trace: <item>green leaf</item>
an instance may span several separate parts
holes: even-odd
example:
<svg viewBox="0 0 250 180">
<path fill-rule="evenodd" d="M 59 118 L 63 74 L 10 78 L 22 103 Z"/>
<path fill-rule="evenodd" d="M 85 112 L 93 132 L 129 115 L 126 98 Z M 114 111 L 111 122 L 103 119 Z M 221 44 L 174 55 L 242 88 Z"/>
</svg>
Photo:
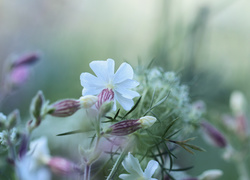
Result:
<svg viewBox="0 0 250 180">
<path fill-rule="evenodd" d="M 174 124 L 178 119 L 179 118 L 177 118 L 173 120 L 167 128 L 164 133 L 162 137 L 164 137 L 167 133 L 168 131 Z"/>
<path fill-rule="evenodd" d="M 123 119 L 129 114 L 135 110 L 139 103 L 141 99 L 141 97 L 140 97 L 130 111 L 129 111 L 120 119 Z"/>
<path fill-rule="evenodd" d="M 64 133 L 58 134 L 55 136 L 62 136 L 75 134 L 79 133 L 83 133 L 87 131 L 79 130 L 75 130 L 73 131 L 66 132 Z"/>
</svg>

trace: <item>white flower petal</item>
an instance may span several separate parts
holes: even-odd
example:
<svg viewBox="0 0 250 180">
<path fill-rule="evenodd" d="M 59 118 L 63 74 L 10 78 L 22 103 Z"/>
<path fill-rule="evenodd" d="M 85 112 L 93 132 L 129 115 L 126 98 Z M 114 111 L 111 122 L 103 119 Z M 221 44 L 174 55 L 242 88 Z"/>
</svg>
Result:
<svg viewBox="0 0 250 180">
<path fill-rule="evenodd" d="M 126 171 L 134 175 L 138 175 L 141 176 L 139 175 L 143 176 L 143 172 L 139 163 L 138 159 L 137 159 L 129 152 L 128 156 L 125 159 L 122 163 L 123 166 Z"/>
<path fill-rule="evenodd" d="M 114 72 L 115 64 L 113 59 L 107 59 L 107 69 L 108 77 L 109 79 L 113 79 L 114 75 Z"/>
<path fill-rule="evenodd" d="M 97 87 L 95 86 L 99 87 L 103 86 L 104 88 L 104 84 L 105 84 L 103 80 L 100 79 L 89 73 L 82 73 L 80 76 L 81 85 L 86 88 L 87 87 L 94 87 L 92 86 Z"/>
<path fill-rule="evenodd" d="M 133 70 L 131 66 L 127 63 L 122 63 L 116 72 L 114 76 L 114 80 L 112 81 L 116 84 L 117 83 L 119 83 L 127 79 L 132 79 L 133 77 Z"/>
<path fill-rule="evenodd" d="M 82 90 L 82 94 L 83 96 L 90 95 L 96 95 L 100 93 L 102 93 L 100 92 L 104 89 L 102 87 L 96 88 L 92 87 L 94 88 L 85 88 Z"/>
<path fill-rule="evenodd" d="M 158 167 L 158 165 L 159 165 L 157 161 L 153 160 L 150 160 L 144 172 L 146 177 L 149 178 L 151 178 L 154 173 Z"/>
<path fill-rule="evenodd" d="M 111 71 L 110 74 L 114 73 L 114 72 L 114 68 L 113 69 L 113 70 L 109 70 L 112 68 L 112 66 L 114 67 L 114 61 L 115 60 L 109 59 L 106 61 L 99 61 L 101 60 L 96 61 L 92 61 L 89 65 L 93 71 L 97 76 L 99 78 L 106 82 L 108 81 L 109 73 L 107 72 Z"/>
<path fill-rule="evenodd" d="M 114 97 L 124 109 L 128 111 L 129 110 L 131 109 L 134 104 L 133 100 L 131 99 L 126 98 L 122 96 L 119 92 L 115 91 L 114 92 L 115 96 Z"/>
<path fill-rule="evenodd" d="M 136 81 L 131 79 L 127 79 L 119 83 L 116 83 L 115 85 L 120 87 L 121 85 L 121 87 L 129 89 L 134 88 L 139 85 L 139 82 Z"/>
<path fill-rule="evenodd" d="M 49 155 L 49 151 L 48 147 L 47 138 L 43 136 L 43 137 L 40 138 L 31 142 L 30 143 L 30 151 L 27 153 L 29 153 L 33 156 L 32 157 L 36 158 L 40 158 L 40 156 L 44 156 Z"/>
<path fill-rule="evenodd" d="M 124 180 L 134 180 L 138 178 L 138 176 L 133 174 L 122 174 L 118 176 L 120 177 L 119 178 L 123 179 Z"/>
<path fill-rule="evenodd" d="M 138 97 L 141 95 L 135 91 L 129 90 L 130 89 L 125 89 L 121 87 L 117 87 L 113 90 L 119 92 L 122 96 L 129 99 L 133 99 L 134 97 Z"/>
</svg>

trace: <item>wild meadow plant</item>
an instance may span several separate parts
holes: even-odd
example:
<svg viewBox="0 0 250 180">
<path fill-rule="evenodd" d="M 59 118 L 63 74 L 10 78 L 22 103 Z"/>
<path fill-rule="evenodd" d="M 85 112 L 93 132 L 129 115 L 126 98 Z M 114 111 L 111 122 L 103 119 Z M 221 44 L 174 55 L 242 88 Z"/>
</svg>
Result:
<svg viewBox="0 0 250 180">
<path fill-rule="evenodd" d="M 33 180 L 48 180 L 52 178 L 52 173 L 71 179 L 81 179 L 85 180 L 102 179 L 145 180 L 166 179 L 195 179 L 200 180 L 215 179 L 223 174 L 220 170 L 209 170 L 196 177 L 190 177 L 185 171 L 192 167 L 179 167 L 175 162 L 181 148 L 192 154 L 196 151 L 203 151 L 203 149 L 190 143 L 194 139 L 188 136 L 200 127 L 201 120 L 205 111 L 205 106 L 203 102 L 199 101 L 191 103 L 188 86 L 181 84 L 179 76 L 174 72 L 165 72 L 163 68 L 139 65 L 135 70 L 127 63 L 123 62 L 115 73 L 115 60 L 108 59 L 104 61 L 93 61 L 89 64 L 95 75 L 85 72 L 80 75 L 80 82 L 83 87 L 82 96 L 78 99 L 64 99 L 51 104 L 40 90 L 33 99 L 30 106 L 30 118 L 23 129 L 19 126 L 21 120 L 18 109 L 7 115 L 0 113 L 0 141 L 1 153 L 6 156 L 6 165 L 12 168 L 11 173 L 4 176 L 8 179 Z M 84 121 L 89 121 L 91 125 L 89 129 L 92 136 L 86 135 L 87 145 L 83 145 L 79 138 L 79 147 L 71 147 L 79 149 L 79 161 L 75 162 L 65 157 L 50 154 L 46 135 L 37 139 L 32 139 L 32 132 L 45 121 L 47 116 L 62 117 L 68 117 L 81 109 L 85 111 Z M 5 93 L 11 92 L 14 84 L 21 85 L 28 73 L 28 67 L 39 58 L 31 54 L 23 56 L 14 62 L 10 62 L 9 71 L 5 72 L 8 77 L 2 81 Z M 63 136 L 86 132 L 80 128 L 77 130 L 65 132 L 57 135 Z M 18 70 L 15 68 L 21 68 L 26 71 L 17 76 L 12 73 Z"/>
</svg>

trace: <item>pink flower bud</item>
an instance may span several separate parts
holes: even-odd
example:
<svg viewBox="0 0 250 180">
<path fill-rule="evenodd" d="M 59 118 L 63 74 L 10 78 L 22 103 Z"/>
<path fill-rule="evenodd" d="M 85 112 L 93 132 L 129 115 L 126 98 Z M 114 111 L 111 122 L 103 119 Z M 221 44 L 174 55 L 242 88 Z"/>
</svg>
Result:
<svg viewBox="0 0 250 180">
<path fill-rule="evenodd" d="M 138 118 L 137 120 L 125 120 L 114 124 L 110 126 L 108 130 L 106 130 L 105 134 L 109 134 L 117 136 L 124 136 L 132 133 L 141 128 L 140 124 L 142 123 L 138 122 Z"/>
<path fill-rule="evenodd" d="M 226 147 L 227 143 L 225 138 L 223 134 L 217 129 L 212 125 L 209 123 L 205 121 L 204 120 L 201 124 L 201 128 L 202 127 L 204 131 L 203 131 L 205 136 L 210 143 L 218 147 L 222 148 Z"/>
<path fill-rule="evenodd" d="M 13 69 L 10 74 L 10 80 L 11 84 L 15 85 L 19 85 L 22 84 L 28 80 L 30 74 L 29 69 L 27 66 L 21 66 L 19 67 L 13 68 Z"/>
<path fill-rule="evenodd" d="M 96 108 L 99 109 L 100 109 L 101 105 L 105 102 L 109 102 L 114 100 L 114 93 L 112 89 L 110 89 L 106 88 L 108 89 L 103 89 L 102 91 L 98 96 L 98 101 L 96 103 Z"/>
<path fill-rule="evenodd" d="M 49 160 L 48 165 L 54 173 L 61 175 L 67 175 L 71 174 L 75 172 L 75 164 L 68 160 L 61 157 L 53 157 Z"/>
<path fill-rule="evenodd" d="M 51 114 L 52 116 L 59 117 L 67 117 L 72 115 L 77 111 L 80 109 L 81 105 L 80 106 L 80 101 L 71 99 L 67 99 L 65 100 L 59 101 L 51 105 L 53 110 L 50 112 L 48 113 Z"/>
<path fill-rule="evenodd" d="M 16 68 L 22 66 L 27 66 L 32 64 L 39 60 L 39 56 L 40 56 L 37 52 L 33 52 L 31 53 L 25 54 L 21 56 L 16 59 L 15 60 L 12 65 L 12 68 Z"/>
<path fill-rule="evenodd" d="M 243 114 L 241 114 L 237 116 L 236 117 L 237 132 L 241 137 L 245 137 L 247 133 L 247 119 L 245 115 Z"/>
</svg>

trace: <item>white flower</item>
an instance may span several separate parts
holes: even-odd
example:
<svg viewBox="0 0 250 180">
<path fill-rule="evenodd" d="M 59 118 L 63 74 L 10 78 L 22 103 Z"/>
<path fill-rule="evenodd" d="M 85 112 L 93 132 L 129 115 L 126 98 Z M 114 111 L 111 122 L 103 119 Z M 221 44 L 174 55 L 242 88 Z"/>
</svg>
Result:
<svg viewBox="0 0 250 180">
<path fill-rule="evenodd" d="M 114 60 L 110 59 L 107 59 L 107 61 L 93 61 L 89 64 L 91 68 L 96 75 L 96 76 L 93 75 L 89 73 L 82 73 L 80 77 L 82 87 L 83 86 L 84 87 L 82 93 L 83 96 L 88 95 L 97 95 L 101 93 L 104 89 L 111 89 L 114 93 L 114 111 L 116 108 L 116 101 L 118 101 L 122 107 L 126 110 L 130 110 L 132 107 L 134 103 L 132 99 L 135 97 L 141 96 L 136 92 L 129 89 L 136 87 L 140 84 L 137 81 L 133 80 L 133 75 L 134 73 L 132 68 L 129 64 L 125 63 L 122 63 L 116 72 L 115 74 L 114 72 L 114 68 L 115 64 Z"/>
<path fill-rule="evenodd" d="M 47 143 L 47 138 L 43 137 L 40 138 L 30 143 L 30 148 L 29 152 L 26 153 L 26 155 L 16 162 L 16 172 L 19 179 L 24 180 L 50 180 L 51 178 L 50 172 L 46 166 L 44 165 L 47 164 L 50 159 L 49 151 Z"/>
<path fill-rule="evenodd" d="M 208 170 L 202 173 L 198 178 L 200 180 L 215 180 L 222 176 L 223 175 L 223 171 L 222 171 L 218 169 L 210 169 L 212 170 Z"/>
<path fill-rule="evenodd" d="M 152 176 L 158 167 L 158 162 L 154 161 L 155 160 L 150 160 L 144 172 L 142 171 L 141 167 L 137 158 L 136 158 L 129 152 L 128 156 L 125 159 L 122 163 L 122 164 L 126 171 L 130 173 L 131 174 L 122 174 L 118 177 L 124 180 L 157 180 L 156 178 L 152 178 Z"/>
</svg>

